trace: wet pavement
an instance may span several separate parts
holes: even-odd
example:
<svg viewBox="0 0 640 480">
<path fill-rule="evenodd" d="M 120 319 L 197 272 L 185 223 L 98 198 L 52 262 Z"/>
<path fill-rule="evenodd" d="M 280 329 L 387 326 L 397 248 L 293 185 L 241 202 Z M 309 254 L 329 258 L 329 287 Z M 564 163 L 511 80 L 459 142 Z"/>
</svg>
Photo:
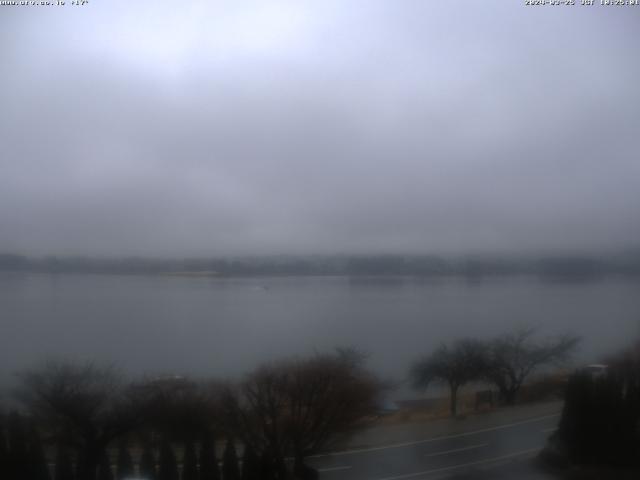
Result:
<svg viewBox="0 0 640 480">
<path fill-rule="evenodd" d="M 502 410 L 461 420 L 455 419 L 424 423 L 373 427 L 353 440 L 351 448 L 338 452 L 309 459 L 309 463 L 320 471 L 320 479 L 325 480 L 388 480 L 453 478 L 458 480 L 489 479 L 539 480 L 554 478 L 540 469 L 535 458 L 557 426 L 561 404 L 556 403 Z"/>
</svg>

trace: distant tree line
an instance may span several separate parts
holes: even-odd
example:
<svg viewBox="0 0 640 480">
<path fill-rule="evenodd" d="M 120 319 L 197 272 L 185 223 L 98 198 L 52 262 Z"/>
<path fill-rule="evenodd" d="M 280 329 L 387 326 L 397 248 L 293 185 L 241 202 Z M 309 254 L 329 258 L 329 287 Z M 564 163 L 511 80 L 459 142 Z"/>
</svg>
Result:
<svg viewBox="0 0 640 480">
<path fill-rule="evenodd" d="M 226 258 L 158 259 L 132 257 L 126 258 L 57 257 L 32 258 L 13 254 L 0 254 L 0 271 L 15 271 L 61 273 L 161 274 L 170 273 L 179 274 L 183 273 L 217 275 L 313 275 L 378 276 L 427 276 L 460 275 L 475 278 L 490 275 L 504 275 L 525 274 L 549 277 L 595 278 L 609 274 L 640 275 L 640 251 L 626 255 L 592 256 L 561 256 L 530 258 L 507 258 L 484 256 L 449 258 L 427 255 L 364 255 L 342 256 L 257 256 Z"/>
<path fill-rule="evenodd" d="M 23 410 L 0 416 L 0 478 L 10 480 L 120 480 L 136 474 L 152 480 L 262 480 L 317 478 L 317 473 L 305 464 L 306 457 L 330 447 L 375 413 L 384 385 L 363 367 L 364 357 L 351 349 L 305 358 L 295 358 L 261 366 L 239 383 L 198 382 L 181 377 L 157 377 L 127 383 L 116 369 L 89 363 L 49 362 L 22 374 L 18 396 Z M 224 451 L 216 451 L 223 439 Z"/>
<path fill-rule="evenodd" d="M 429 355 L 414 363 L 410 372 L 415 388 L 424 389 L 435 382 L 447 385 L 450 391 L 450 412 L 454 417 L 457 413 L 458 393 L 461 387 L 472 382 L 484 382 L 494 385 L 498 390 L 500 398 L 504 403 L 510 405 L 515 403 L 518 393 L 526 380 L 532 373 L 541 367 L 560 364 L 566 361 L 580 340 L 576 336 L 566 335 L 542 341 L 535 339 L 535 330 L 531 328 L 524 328 L 488 341 L 482 341 L 475 339 L 459 339 L 449 344 L 443 344 Z"/>
</svg>

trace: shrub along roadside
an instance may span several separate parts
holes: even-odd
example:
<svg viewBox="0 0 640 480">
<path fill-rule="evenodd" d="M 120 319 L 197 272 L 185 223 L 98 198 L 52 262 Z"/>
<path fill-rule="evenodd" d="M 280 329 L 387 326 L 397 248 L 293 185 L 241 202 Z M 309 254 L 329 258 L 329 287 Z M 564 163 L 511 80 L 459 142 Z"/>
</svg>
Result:
<svg viewBox="0 0 640 480">
<path fill-rule="evenodd" d="M 585 371 L 578 371 L 570 377 L 566 392 L 565 404 L 557 432 L 550 438 L 548 446 L 543 453 L 544 460 L 560 465 L 569 465 L 610 466 L 640 469 L 640 344 L 614 357 L 609 359 L 606 374 L 595 375 Z"/>
</svg>

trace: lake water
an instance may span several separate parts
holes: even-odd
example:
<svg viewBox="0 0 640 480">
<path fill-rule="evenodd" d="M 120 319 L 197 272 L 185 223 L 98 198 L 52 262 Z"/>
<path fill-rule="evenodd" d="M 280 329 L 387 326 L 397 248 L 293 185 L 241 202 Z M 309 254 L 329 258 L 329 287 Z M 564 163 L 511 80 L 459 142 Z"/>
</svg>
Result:
<svg viewBox="0 0 640 480">
<path fill-rule="evenodd" d="M 354 345 L 370 353 L 369 365 L 387 378 L 403 379 L 411 362 L 443 341 L 462 336 L 486 337 L 508 331 L 518 325 L 535 325 L 544 336 L 571 331 L 584 337 L 577 360 L 588 362 L 637 338 L 640 331 L 640 282 L 615 277 L 597 281 L 551 282 L 529 277 L 505 277 L 474 281 L 464 278 L 411 279 L 407 278 L 286 277 L 282 278 L 207 278 L 156 276 L 66 275 L 0 273 L 0 376 L 5 379 L 15 372 L 52 355 L 115 362 L 133 373 L 186 373 L 230 377 L 240 375 L 263 361 L 275 357 L 324 351 L 337 346 Z"/>
</svg>

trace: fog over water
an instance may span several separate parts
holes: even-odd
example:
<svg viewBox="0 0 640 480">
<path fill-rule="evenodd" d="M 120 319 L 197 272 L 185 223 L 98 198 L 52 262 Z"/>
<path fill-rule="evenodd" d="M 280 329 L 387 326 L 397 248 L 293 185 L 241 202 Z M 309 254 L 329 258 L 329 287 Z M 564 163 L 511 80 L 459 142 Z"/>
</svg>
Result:
<svg viewBox="0 0 640 480">
<path fill-rule="evenodd" d="M 526 8 L 522 2 L 428 2 L 413 0 L 191 2 L 96 0 L 83 7 L 3 7 L 0 17 L 2 87 L 0 91 L 0 250 L 26 254 L 176 256 L 278 253 L 441 253 L 604 250 L 639 246 L 640 164 L 637 159 L 640 61 L 636 51 L 640 8 Z"/>
</svg>

